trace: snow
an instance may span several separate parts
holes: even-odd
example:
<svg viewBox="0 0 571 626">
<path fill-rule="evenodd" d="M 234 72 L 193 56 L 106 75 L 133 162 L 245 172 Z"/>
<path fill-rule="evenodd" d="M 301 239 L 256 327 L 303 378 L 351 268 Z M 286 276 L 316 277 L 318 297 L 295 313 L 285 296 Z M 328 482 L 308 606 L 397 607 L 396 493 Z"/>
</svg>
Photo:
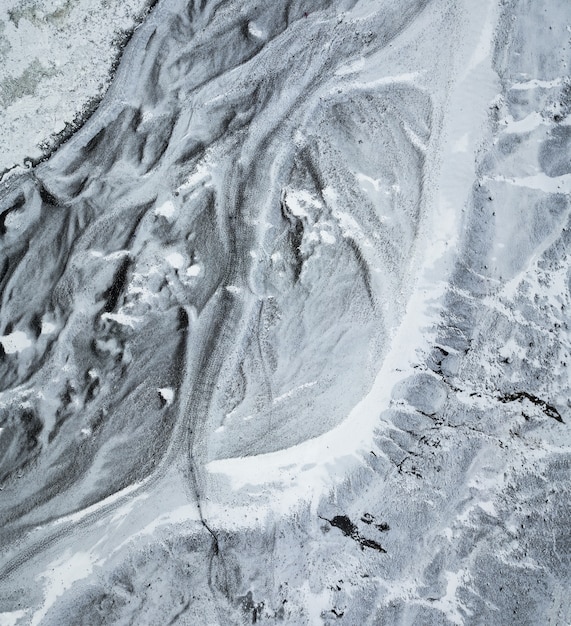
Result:
<svg viewBox="0 0 571 626">
<path fill-rule="evenodd" d="M 190 277 L 195 277 L 201 274 L 202 270 L 201 266 L 200 265 L 195 263 L 187 268 L 186 271 L 186 275 Z"/>
<path fill-rule="evenodd" d="M 502 131 L 509 134 L 518 133 L 524 133 L 531 132 L 542 125 L 546 123 L 542 115 L 538 112 L 533 112 L 524 118 L 515 122 L 512 116 L 502 121 L 505 127 Z"/>
<path fill-rule="evenodd" d="M 168 219 L 173 218 L 176 213 L 176 207 L 172 201 L 168 200 L 159 206 L 155 209 L 155 215 L 162 216 Z"/>
<path fill-rule="evenodd" d="M 547 80 L 533 79 L 526 81 L 513 83 L 510 87 L 510 89 L 515 90 L 525 91 L 539 88 L 544 89 L 551 89 L 559 87 L 562 85 L 562 78 L 557 78 L 552 80 Z"/>
<path fill-rule="evenodd" d="M 571 353 L 568 237 L 571 185 L 566 159 L 565 105 L 566 71 L 541 34 L 553 22 L 553 40 L 567 46 L 565 27 L 552 18 L 566 10 L 562 0 L 544 6 L 469 1 L 385 2 L 290 4 L 281 12 L 271 1 L 218 4 L 160 0 L 128 47 L 106 98 L 90 120 L 46 162 L 6 181 L 0 198 L 5 226 L 6 281 L 0 314 L 4 334 L 0 402 L 2 523 L 6 537 L 19 537 L 4 549 L 0 574 L 0 598 L 21 594 L 26 613 L 0 599 L 0 620 L 63 623 L 77 606 L 86 620 L 124 623 L 278 621 L 291 624 L 340 622 L 441 623 L 543 621 L 549 611 L 566 623 L 571 615 L 549 595 L 570 582 L 560 565 L 565 548 L 558 536 L 568 525 L 569 406 Z M 38 39 L 29 57 L 13 61 L 11 73 L 33 66 L 42 76 L 36 92 L 17 99 L 23 115 L 50 108 L 54 114 L 26 130 L 35 139 L 61 127 L 72 107 L 59 111 L 58 73 L 33 57 L 61 47 L 53 37 L 81 19 L 77 12 L 56 32 L 50 22 L 55 3 L 21 6 L 21 35 Z M 540 570 L 551 574 L 533 601 L 523 603 L 516 591 Z M 118 8 L 112 2 L 100 30 L 111 33 Z M 487 584 L 501 573 L 507 584 L 501 596 Z M 100 67 L 108 60 L 108 41 L 101 44 Z M 69 51 L 86 31 L 78 26 Z"/>
<path fill-rule="evenodd" d="M 26 332 L 17 330 L 7 335 L 0 337 L 0 342 L 4 350 L 8 354 L 15 354 L 33 346 L 33 343 Z"/>
<path fill-rule="evenodd" d="M 61 557 L 50 563 L 47 570 L 36 577 L 36 581 L 45 581 L 43 584 L 45 595 L 43 605 L 31 616 L 30 626 L 37 626 L 41 624 L 50 608 L 62 594 L 72 586 L 77 581 L 89 576 L 93 569 L 96 561 L 91 553 L 67 550 Z"/>
<path fill-rule="evenodd" d="M 543 191 L 549 193 L 571 193 L 571 174 L 567 174 L 551 177 L 543 172 L 534 175 L 521 177 L 508 177 L 502 176 L 486 177 L 482 180 L 489 181 L 500 182 L 520 187 Z"/>
<path fill-rule="evenodd" d="M 146 0 L 79 0 L 75 3 L 38 1 L 28 4 L 19 0 L 5 0 L 0 7 L 0 19 L 2 42 L 2 60 L 0 72 L 0 96 L 2 103 L 0 114 L 0 139 L 3 147 L 0 157 L 0 171 L 16 166 L 12 173 L 25 169 L 24 162 L 25 157 L 39 158 L 42 154 L 41 144 L 53 144 L 55 135 L 82 112 L 92 98 L 102 98 L 109 83 L 111 66 L 118 52 L 115 41 L 122 31 L 131 29 L 146 6 Z"/>
<path fill-rule="evenodd" d="M 57 330 L 57 326 L 55 324 L 43 319 L 42 318 L 41 333 L 43 335 L 49 335 L 53 333 Z"/>
<path fill-rule="evenodd" d="M 161 396 L 165 401 L 167 405 L 168 406 L 172 405 L 173 402 L 175 397 L 175 390 L 169 387 L 165 387 L 167 388 L 162 388 L 158 389 L 158 391 Z"/>
<path fill-rule="evenodd" d="M 110 320 L 122 325 L 128 326 L 134 329 L 140 321 L 140 318 L 123 313 L 103 313 L 101 317 L 103 319 Z"/>
<path fill-rule="evenodd" d="M 358 462 L 357 453 L 369 446 L 377 423 L 377 416 L 382 407 L 389 405 L 391 388 L 408 375 L 408 370 L 415 361 L 417 352 L 431 340 L 425 331 L 431 326 L 432 308 L 442 294 L 444 283 L 433 284 L 432 270 L 448 260 L 452 253 L 449 246 L 457 237 L 458 223 L 449 218 L 455 213 L 453 209 L 464 202 L 469 190 L 468 182 L 474 175 L 474 154 L 477 146 L 473 140 L 465 157 L 459 159 L 453 148 L 445 155 L 441 169 L 440 194 L 433 209 L 432 231 L 425 239 L 422 257 L 425 270 L 407 307 L 407 311 L 399 329 L 392 340 L 392 345 L 369 395 L 358 404 L 343 423 L 323 436 L 284 451 L 252 457 L 214 461 L 208 465 L 209 472 L 226 474 L 231 480 L 234 489 L 257 484 L 262 480 L 272 483 L 282 482 L 284 490 L 291 481 L 291 468 L 293 464 L 299 468 L 319 459 L 312 471 L 302 475 L 304 485 L 298 487 L 300 492 L 310 493 L 320 476 L 331 476 L 322 469 L 326 466 L 330 470 L 336 458 L 343 459 L 340 463 L 344 470 L 345 461 L 354 457 L 354 462 Z M 477 100 L 459 82 L 449 110 L 454 114 L 449 118 L 446 145 L 454 146 L 454 137 L 466 138 L 466 128 L 472 128 L 476 119 L 485 120 L 493 80 L 490 68 L 484 71 L 490 76 L 482 82 L 490 84 L 490 92 L 482 90 Z M 345 235 L 361 240 L 366 238 L 361 228 L 351 215 L 334 208 L 333 214 L 340 224 Z M 335 207 L 337 203 L 336 191 L 326 188 L 322 196 Z M 481 79 L 483 58 L 471 68 Z M 486 15 L 483 29 L 490 36 L 489 25 L 492 15 Z M 257 471 L 260 461 L 267 470 L 262 477 Z M 478 29 L 472 22 L 472 36 L 479 37 Z M 464 109 L 470 105 L 471 113 L 468 117 Z M 465 169 L 459 182 L 458 172 Z M 484 46 L 484 41 L 480 36 L 479 45 Z M 469 75 L 465 75 L 463 81 L 469 81 Z M 455 180 L 454 187 L 448 183 Z"/>
<path fill-rule="evenodd" d="M 28 611 L 26 610 L 16 610 L 18 611 L 2 612 L 0 614 L 0 626 L 16 626 L 26 615 Z"/>
<path fill-rule="evenodd" d="M 177 252 L 171 252 L 165 256 L 167 261 L 173 268 L 178 269 L 182 269 L 186 264 L 185 258 L 181 253 Z"/>
</svg>

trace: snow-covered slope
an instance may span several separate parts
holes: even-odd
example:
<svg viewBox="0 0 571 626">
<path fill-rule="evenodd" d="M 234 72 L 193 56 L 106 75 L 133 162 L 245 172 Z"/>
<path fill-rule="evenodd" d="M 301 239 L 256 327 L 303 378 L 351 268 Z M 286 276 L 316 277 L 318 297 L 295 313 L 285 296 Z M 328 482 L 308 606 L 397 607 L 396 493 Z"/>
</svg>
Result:
<svg viewBox="0 0 571 626">
<path fill-rule="evenodd" d="M 0 5 L 0 178 L 20 172 L 45 157 L 72 134 L 92 111 L 107 89 L 120 53 L 134 28 L 142 20 L 152 3 L 148 0 L 4 0 Z"/>
<path fill-rule="evenodd" d="M 569 519 L 569 264 L 571 82 L 569 78 L 571 11 L 566 2 L 412 0 L 214 1 L 160 0 L 131 40 L 98 111 L 50 159 L 3 182 L 1 205 L 0 408 L 0 618 L 10 624 L 245 624 L 568 624 L 571 618 L 565 597 L 571 581 Z"/>
</svg>

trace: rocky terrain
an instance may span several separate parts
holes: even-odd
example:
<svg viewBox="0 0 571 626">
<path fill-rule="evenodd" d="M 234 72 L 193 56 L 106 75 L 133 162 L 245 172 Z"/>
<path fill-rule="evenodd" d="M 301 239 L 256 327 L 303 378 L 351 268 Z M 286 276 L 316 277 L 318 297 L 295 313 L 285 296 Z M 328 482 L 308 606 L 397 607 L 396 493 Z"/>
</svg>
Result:
<svg viewBox="0 0 571 626">
<path fill-rule="evenodd" d="M 14 119 L 3 159 L 8 169 L 36 149 L 45 156 L 4 174 L 0 195 L 0 625 L 177 624 L 570 625 L 571 551 L 571 321 L 571 7 L 565 0 L 242 0 L 159 0 L 155 5 L 102 3 L 101 24 L 80 28 L 70 3 L 67 19 L 79 42 L 102 30 L 108 43 L 93 58 L 93 76 L 114 76 L 108 87 L 83 85 L 76 98 L 61 93 L 70 137 L 54 137 L 51 149 L 33 143 L 58 129 L 39 115 L 33 132 L 21 116 L 23 97 L 40 111 L 44 94 L 83 79 L 75 64 L 59 77 L 42 75 L 29 93 L 0 90 L 4 119 Z M 128 20 L 145 15 L 114 66 L 112 9 Z M 58 59 L 57 39 L 44 23 L 38 27 Z M 103 98 L 91 115 L 84 113 L 91 94 Z M 57 15 L 38 2 L 33 15 Z"/>
</svg>

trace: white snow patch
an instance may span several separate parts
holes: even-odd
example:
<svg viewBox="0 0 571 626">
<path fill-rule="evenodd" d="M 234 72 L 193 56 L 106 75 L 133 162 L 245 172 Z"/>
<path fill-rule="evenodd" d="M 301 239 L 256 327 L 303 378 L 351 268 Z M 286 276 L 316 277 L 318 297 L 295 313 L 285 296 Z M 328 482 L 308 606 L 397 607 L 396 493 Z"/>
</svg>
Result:
<svg viewBox="0 0 571 626">
<path fill-rule="evenodd" d="M 107 254 L 100 250 L 93 249 L 88 252 L 92 257 L 99 258 L 104 258 L 112 261 L 119 260 L 129 255 L 129 250 L 124 249 L 115 251 L 111 253 Z"/>
<path fill-rule="evenodd" d="M 2 344 L 4 351 L 8 354 L 14 354 L 22 351 L 32 346 L 33 344 L 26 332 L 17 330 L 7 335 L 0 337 L 0 343 Z"/>
<path fill-rule="evenodd" d="M 452 541 L 454 537 L 454 534 L 451 528 L 449 527 L 447 527 L 442 530 L 442 534 L 448 541 Z"/>
<path fill-rule="evenodd" d="M 357 173 L 356 176 L 357 179 L 361 184 L 365 191 L 369 191 L 371 185 L 375 192 L 379 192 L 381 183 L 382 183 L 381 179 L 375 179 L 362 173 Z"/>
<path fill-rule="evenodd" d="M 295 217 L 308 217 L 308 208 L 314 207 L 319 208 L 320 204 L 310 193 L 305 190 L 288 190 L 286 197 L 287 206 Z"/>
<path fill-rule="evenodd" d="M 61 524 L 68 523 L 77 524 L 87 517 L 94 513 L 103 509 L 108 506 L 116 503 L 127 496 L 134 494 L 146 483 L 143 481 L 130 485 L 122 490 L 111 495 L 106 498 L 75 513 L 71 513 L 54 520 L 54 524 L 60 525 Z M 142 494 L 136 497 L 148 497 L 148 494 Z"/>
<path fill-rule="evenodd" d="M 338 197 L 336 192 L 332 187 L 327 187 L 322 190 L 323 197 L 332 208 L 332 216 L 335 218 L 344 237 L 349 237 L 365 246 L 372 247 L 370 240 L 366 236 L 361 227 L 352 215 L 338 209 Z"/>
<path fill-rule="evenodd" d="M 347 64 L 338 69 L 335 73 L 336 76 L 344 76 L 350 74 L 357 73 L 361 71 L 365 68 L 365 59 L 362 55 L 358 59 Z"/>
<path fill-rule="evenodd" d="M 311 381 L 313 382 L 306 383 L 299 386 L 273 399 L 273 404 L 277 404 L 283 400 L 290 397 L 300 390 L 310 388 L 317 384 L 317 381 Z"/>
<path fill-rule="evenodd" d="M 53 323 L 49 322 L 45 320 L 42 320 L 41 327 L 41 334 L 44 335 L 49 335 L 55 332 L 57 328 L 57 326 Z"/>
<path fill-rule="evenodd" d="M 175 393 L 173 389 L 169 387 L 164 387 L 166 388 L 159 388 L 158 391 L 161 396 L 168 406 L 172 405 L 173 402 L 175 397 Z"/>
<path fill-rule="evenodd" d="M 254 22 L 249 22 L 248 25 L 248 31 L 252 36 L 256 38 L 261 39 L 265 38 L 265 34 L 263 30 Z"/>
<path fill-rule="evenodd" d="M 543 191 L 549 193 L 571 193 L 571 174 L 566 174 L 555 177 L 550 177 L 544 173 L 539 173 L 535 175 L 523 177 L 507 177 L 501 176 L 487 177 L 483 177 L 483 180 L 498 182 L 503 182 L 512 185 L 532 189 Z"/>
<path fill-rule="evenodd" d="M 362 173 L 356 173 L 356 177 L 362 189 L 374 203 L 381 205 L 387 197 L 391 197 L 400 190 L 399 185 L 392 185 L 388 186 L 383 183 L 382 179 L 375 179 Z M 409 139 L 413 142 L 419 138 L 415 136 L 413 138 L 413 133 L 408 133 Z M 427 148 L 423 144 L 422 148 L 423 152 Z M 387 218 L 380 217 L 382 221 Z"/>
<path fill-rule="evenodd" d="M 19 230 L 26 222 L 25 217 L 22 211 L 15 211 L 8 214 L 5 219 L 4 222 L 5 227 L 11 230 Z"/>
<path fill-rule="evenodd" d="M 128 326 L 134 328 L 140 320 L 140 318 L 122 313 L 103 313 L 101 317 L 115 322 L 121 325 Z"/>
<path fill-rule="evenodd" d="M 19 620 L 27 614 L 27 610 L 17 610 L 19 611 L 5 612 L 0 613 L 0 626 L 16 626 Z"/>
<path fill-rule="evenodd" d="M 405 73 L 393 76 L 389 76 L 385 77 L 372 81 L 371 86 L 379 86 L 388 85 L 396 83 L 413 83 L 422 76 L 423 72 L 411 72 L 409 73 Z"/>
<path fill-rule="evenodd" d="M 515 121 L 511 115 L 502 120 L 505 125 L 503 132 L 508 134 L 519 133 L 525 133 L 530 132 L 543 125 L 546 123 L 540 112 L 533 112 L 521 120 Z"/>
<path fill-rule="evenodd" d="M 173 268 L 178 269 L 182 269 L 186 264 L 185 258 L 181 253 L 177 252 L 171 252 L 165 256 L 167 261 Z"/>
<path fill-rule="evenodd" d="M 196 504 L 187 504 L 181 506 L 161 515 L 155 519 L 139 532 L 136 536 L 153 535 L 157 529 L 162 526 L 186 523 L 189 521 L 195 521 L 200 518 L 197 513 L 197 508 Z"/>
<path fill-rule="evenodd" d="M 549 89 L 558 87 L 562 85 L 562 78 L 560 77 L 555 79 L 547 81 L 546 80 L 534 79 L 528 81 L 515 83 L 511 87 L 511 89 L 516 90 L 529 90 L 537 88 L 542 88 Z"/>
<path fill-rule="evenodd" d="M 458 572 L 446 571 L 445 575 L 447 582 L 446 595 L 437 601 L 432 603 L 432 606 L 442 611 L 448 618 L 451 622 L 460 626 L 464 625 L 465 621 L 463 613 L 470 615 L 474 614 L 470 610 L 459 601 L 457 597 L 457 593 L 458 589 L 466 584 L 467 580 L 467 572 L 464 570 L 459 570 Z"/>
<path fill-rule="evenodd" d="M 178 189 L 178 191 L 182 191 L 191 189 L 201 184 L 206 184 L 210 181 L 211 177 L 210 171 L 208 167 L 204 164 L 199 164 L 194 172 Z"/>
<path fill-rule="evenodd" d="M 60 132 L 65 129 L 66 123 L 61 119 L 54 121 L 54 123 L 52 129 L 52 133 L 56 134 Z"/>
<path fill-rule="evenodd" d="M 105 254 L 105 259 L 114 261 L 116 260 L 120 260 L 129 255 L 130 251 L 126 249 L 122 249 L 110 253 L 106 255 Z"/>
<path fill-rule="evenodd" d="M 195 277 L 199 275 L 201 273 L 202 269 L 200 265 L 198 264 L 193 264 L 186 269 L 186 275 L 191 277 Z"/>
<path fill-rule="evenodd" d="M 309 233 L 306 237 L 308 238 L 306 239 L 308 243 L 318 243 L 320 240 L 319 234 L 313 230 L 309 232 Z"/>
<path fill-rule="evenodd" d="M 496 517 L 497 517 L 497 511 L 496 511 L 494 503 L 491 501 L 482 501 L 478 503 L 478 507 L 491 516 Z"/>
<path fill-rule="evenodd" d="M 35 612 L 29 626 L 37 626 L 41 624 L 50 607 L 54 604 L 58 597 L 62 595 L 77 581 L 87 577 L 91 574 L 95 563 L 94 556 L 86 552 L 73 552 L 68 549 L 63 556 L 49 564 L 48 569 L 36 577 L 36 581 L 42 579 L 46 581 L 45 586 L 45 597 L 42 607 Z"/>
<path fill-rule="evenodd" d="M 334 244 L 336 242 L 336 238 L 330 233 L 326 231 L 322 230 L 321 229 L 320 234 L 321 238 L 324 243 L 330 245 Z"/>
<path fill-rule="evenodd" d="M 155 215 L 162 216 L 169 220 L 176 214 L 176 208 L 173 202 L 169 200 L 164 203 L 155 209 Z"/>
<path fill-rule="evenodd" d="M 331 592 L 325 588 L 319 593 L 312 591 L 308 581 L 305 580 L 300 590 L 304 597 L 303 606 L 307 607 L 308 613 L 308 624 L 316 625 L 325 623 L 324 622 L 322 615 L 331 608 Z"/>
<path fill-rule="evenodd" d="M 515 355 L 521 359 L 525 359 L 526 352 L 524 348 L 517 343 L 513 337 L 512 337 L 500 348 L 499 352 L 500 356 L 505 359 L 510 358 Z"/>
</svg>

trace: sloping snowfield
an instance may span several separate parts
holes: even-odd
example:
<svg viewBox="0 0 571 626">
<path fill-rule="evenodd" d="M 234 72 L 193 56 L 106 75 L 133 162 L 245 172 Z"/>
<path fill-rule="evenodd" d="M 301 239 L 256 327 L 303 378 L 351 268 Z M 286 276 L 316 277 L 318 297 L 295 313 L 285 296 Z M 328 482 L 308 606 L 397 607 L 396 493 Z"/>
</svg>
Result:
<svg viewBox="0 0 571 626">
<path fill-rule="evenodd" d="M 152 0 L 3 0 L 0 4 L 0 177 L 21 172 L 46 157 L 78 128 L 104 94 L 124 46 L 133 30 L 140 23 L 151 6 Z"/>
<path fill-rule="evenodd" d="M 203 0 L 159 0 L 131 37 L 101 104 L 47 160 L 20 168 L 17 109 L 3 105 L 3 120 L 16 115 L 4 159 L 7 169 L 0 189 L 0 625 L 159 624 L 527 625 L 571 623 L 571 379 L 571 293 L 571 5 L 565 0 Z M 79 81 L 74 97 L 61 95 L 64 126 L 100 87 Z M 106 20 L 97 27 L 108 36 L 93 73 L 107 77 L 114 61 L 109 42 L 116 26 L 101 1 Z M 22 19 L 49 33 L 58 10 L 72 10 L 39 4 Z M 79 70 L 65 70 L 76 82 L 89 65 L 71 54 L 91 27 L 82 27 L 67 53 Z M 58 89 L 46 74 L 25 97 L 41 110 L 41 93 Z M 128 20 L 149 5 L 134 2 L 121 8 Z M 33 138 L 57 132 L 39 117 Z"/>
</svg>

